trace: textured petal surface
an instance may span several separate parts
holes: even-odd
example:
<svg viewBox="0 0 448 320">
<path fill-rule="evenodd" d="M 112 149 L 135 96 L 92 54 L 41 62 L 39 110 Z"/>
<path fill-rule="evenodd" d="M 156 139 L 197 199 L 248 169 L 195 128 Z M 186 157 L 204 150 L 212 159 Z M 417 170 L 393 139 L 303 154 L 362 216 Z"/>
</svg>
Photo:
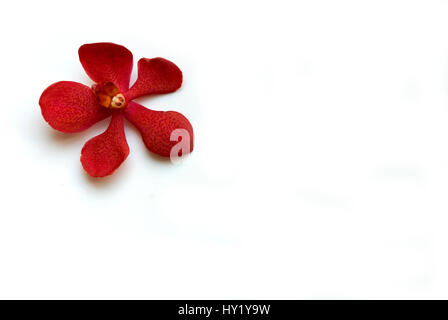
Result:
<svg viewBox="0 0 448 320">
<path fill-rule="evenodd" d="M 139 60 L 138 65 L 138 77 L 135 83 L 125 95 L 128 101 L 144 95 L 166 93 L 172 92 L 178 89 L 182 83 L 182 72 L 174 63 L 162 58 L 158 58 L 148 59 L 144 58 Z"/>
<path fill-rule="evenodd" d="M 105 82 L 112 82 L 124 92 L 129 88 L 129 84 L 133 63 L 133 57 L 131 52 L 123 46 L 111 43 L 95 43 L 91 44 L 86 44 L 81 46 L 78 51 L 80 61 L 89 77 L 94 81 L 98 83 Z"/>
<path fill-rule="evenodd" d="M 91 89 L 83 84 L 67 81 L 63 81 L 52 84 L 42 94 L 40 98 L 39 103 L 43 117 L 54 129 L 68 133 L 78 132 L 86 129 L 98 121 L 103 119 L 110 115 L 108 111 L 97 103 L 96 97 Z"/>
<path fill-rule="evenodd" d="M 117 113 L 112 116 L 111 122 L 107 130 L 103 133 L 89 140 L 84 146 L 81 152 L 81 162 L 86 172 L 93 177 L 103 177 L 112 174 L 124 161 L 127 157 L 129 153 L 129 149 L 124 132 L 123 117 L 120 113 Z"/>
<path fill-rule="evenodd" d="M 190 137 L 190 153 L 193 149 L 193 129 L 188 119 L 178 112 L 170 111 L 156 111 L 150 110 L 134 102 L 130 102 L 125 111 L 125 116 L 140 132 L 146 146 L 150 151 L 165 157 L 169 157 L 171 149 L 179 142 L 170 140 L 173 130 L 180 129 L 186 129 Z"/>
</svg>

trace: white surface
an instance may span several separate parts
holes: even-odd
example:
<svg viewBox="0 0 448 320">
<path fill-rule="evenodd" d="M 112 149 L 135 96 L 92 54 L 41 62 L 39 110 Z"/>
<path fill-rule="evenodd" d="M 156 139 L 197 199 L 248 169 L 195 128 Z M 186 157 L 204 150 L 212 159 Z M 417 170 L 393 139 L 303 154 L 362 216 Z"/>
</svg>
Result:
<svg viewBox="0 0 448 320">
<path fill-rule="evenodd" d="M 447 1 L 116 1 L 90 1 L 10 1 L 2 7 L 2 49 L 1 53 L 2 125 L 0 236 L 0 298 L 448 298 L 448 18 Z M 176 62 L 184 72 L 184 85 L 179 92 L 140 100 L 153 109 L 182 111 L 192 122 L 196 136 L 194 153 L 177 166 L 157 160 L 146 151 L 137 130 L 126 124 L 126 132 L 131 153 L 124 165 L 111 177 L 101 180 L 88 179 L 78 160 L 83 143 L 106 129 L 107 120 L 80 134 L 66 135 L 53 131 L 42 118 L 38 104 L 40 93 L 51 83 L 65 79 L 91 84 L 78 61 L 77 50 L 84 43 L 110 41 L 125 45 L 133 52 L 134 58 L 162 56 Z"/>
</svg>

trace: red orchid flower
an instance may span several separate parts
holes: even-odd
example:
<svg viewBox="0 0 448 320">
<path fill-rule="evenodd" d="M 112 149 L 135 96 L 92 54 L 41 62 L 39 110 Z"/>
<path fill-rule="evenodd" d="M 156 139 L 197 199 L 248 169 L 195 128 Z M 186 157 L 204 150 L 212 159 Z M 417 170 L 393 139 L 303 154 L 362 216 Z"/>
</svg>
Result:
<svg viewBox="0 0 448 320">
<path fill-rule="evenodd" d="M 171 139 L 172 132 L 177 129 L 184 129 L 189 135 L 189 152 L 193 151 L 193 130 L 191 124 L 182 114 L 172 111 L 163 112 L 150 110 L 131 100 L 145 95 L 175 92 L 182 85 L 182 72 L 174 63 L 162 58 L 140 59 L 138 63 L 138 78 L 130 89 L 129 85 L 133 64 L 133 57 L 131 52 L 123 46 L 111 43 L 95 43 L 82 45 L 78 52 L 80 61 L 84 69 L 90 78 L 97 83 L 90 88 L 77 82 L 63 81 L 52 84 L 42 93 L 39 102 L 43 116 L 52 128 L 67 133 L 79 132 L 88 128 L 97 122 L 111 116 L 111 120 L 109 126 L 105 132 L 87 141 L 81 152 L 81 162 L 86 172 L 93 177 L 102 177 L 112 174 L 128 156 L 129 150 L 124 131 L 123 116 L 132 123 L 141 133 L 145 146 L 152 152 L 164 157 L 169 157 L 171 149 L 179 142 Z"/>
</svg>

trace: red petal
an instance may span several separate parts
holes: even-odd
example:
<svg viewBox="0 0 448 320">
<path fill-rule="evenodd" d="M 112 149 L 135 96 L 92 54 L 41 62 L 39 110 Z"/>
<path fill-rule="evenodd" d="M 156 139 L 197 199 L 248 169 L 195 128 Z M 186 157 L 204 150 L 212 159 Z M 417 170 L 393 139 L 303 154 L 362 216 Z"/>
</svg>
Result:
<svg viewBox="0 0 448 320">
<path fill-rule="evenodd" d="M 138 77 L 135 83 L 125 95 L 128 101 L 144 95 L 166 93 L 172 92 L 178 89 L 182 83 L 182 72 L 174 63 L 162 58 L 155 58 L 151 59 L 141 58 L 138 63 Z"/>
<path fill-rule="evenodd" d="M 120 113 L 116 113 L 112 117 L 109 127 L 105 132 L 89 140 L 84 146 L 81 152 L 81 161 L 84 168 L 88 174 L 94 177 L 103 177 L 112 174 L 121 164 L 127 157 L 129 153 L 129 149 L 124 132 L 123 117 Z"/>
<path fill-rule="evenodd" d="M 42 94 L 39 101 L 43 117 L 54 129 L 68 133 L 78 132 L 88 128 L 95 123 L 109 116 L 107 110 L 99 105 L 93 92 L 89 87 L 79 83 L 67 81 L 63 81 L 52 84 Z"/>
<path fill-rule="evenodd" d="M 129 84 L 133 63 L 133 57 L 131 52 L 123 46 L 111 43 L 95 43 L 91 44 L 86 44 L 81 46 L 78 51 L 80 61 L 89 77 L 94 81 L 98 83 L 105 82 L 113 82 L 123 92 L 129 89 Z"/>
<path fill-rule="evenodd" d="M 146 108 L 134 102 L 130 102 L 125 110 L 125 116 L 140 132 L 147 148 L 151 151 L 165 157 L 169 157 L 171 150 L 179 141 L 171 141 L 171 135 L 174 129 L 186 129 L 189 135 L 190 143 L 189 147 L 190 153 L 193 149 L 193 129 L 188 119 L 178 112 L 170 111 L 165 112 L 161 111 L 154 111 Z"/>
</svg>

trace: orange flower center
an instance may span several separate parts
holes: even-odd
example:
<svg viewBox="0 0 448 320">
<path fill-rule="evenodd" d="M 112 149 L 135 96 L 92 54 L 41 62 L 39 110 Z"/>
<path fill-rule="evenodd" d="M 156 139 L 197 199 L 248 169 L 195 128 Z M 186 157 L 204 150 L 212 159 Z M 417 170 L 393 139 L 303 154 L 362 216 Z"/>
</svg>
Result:
<svg viewBox="0 0 448 320">
<path fill-rule="evenodd" d="M 106 108 L 111 108 L 118 109 L 122 108 L 126 106 L 126 101 L 124 96 L 115 85 L 111 82 L 106 82 L 104 83 L 100 83 L 92 85 L 92 89 L 94 92 L 100 105 Z"/>
</svg>

